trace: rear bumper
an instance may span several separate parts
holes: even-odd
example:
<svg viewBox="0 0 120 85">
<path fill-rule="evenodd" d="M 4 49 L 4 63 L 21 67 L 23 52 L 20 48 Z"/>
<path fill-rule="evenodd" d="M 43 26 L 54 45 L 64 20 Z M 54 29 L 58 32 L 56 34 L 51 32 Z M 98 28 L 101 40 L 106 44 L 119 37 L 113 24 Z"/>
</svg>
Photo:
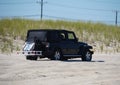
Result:
<svg viewBox="0 0 120 85">
<path fill-rule="evenodd" d="M 26 56 L 42 56 L 42 54 L 43 56 L 42 51 L 18 51 L 17 54 L 22 54 Z"/>
<path fill-rule="evenodd" d="M 31 56 L 35 56 L 46 57 L 50 57 L 53 53 L 53 51 L 47 50 L 45 51 L 19 51 L 16 53 L 20 55 Z"/>
</svg>

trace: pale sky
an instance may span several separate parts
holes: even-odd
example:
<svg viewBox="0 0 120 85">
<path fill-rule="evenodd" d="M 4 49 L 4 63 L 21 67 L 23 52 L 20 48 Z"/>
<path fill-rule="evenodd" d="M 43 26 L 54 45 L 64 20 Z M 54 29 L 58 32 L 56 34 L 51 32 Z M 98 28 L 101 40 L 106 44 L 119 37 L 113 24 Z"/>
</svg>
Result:
<svg viewBox="0 0 120 85">
<path fill-rule="evenodd" d="M 44 0 L 43 15 L 43 19 L 59 19 L 76 20 L 89 21 L 93 21 L 97 22 L 99 21 L 103 23 L 112 24 L 116 23 L 115 22 L 115 12 L 117 9 L 118 13 L 118 22 L 120 25 L 120 0 Z M 24 16 L 25 18 L 36 19 L 40 19 L 40 14 L 41 9 L 40 4 L 36 3 L 38 1 L 42 1 L 40 0 L 0 0 L 0 18 L 10 17 L 17 16 Z"/>
</svg>

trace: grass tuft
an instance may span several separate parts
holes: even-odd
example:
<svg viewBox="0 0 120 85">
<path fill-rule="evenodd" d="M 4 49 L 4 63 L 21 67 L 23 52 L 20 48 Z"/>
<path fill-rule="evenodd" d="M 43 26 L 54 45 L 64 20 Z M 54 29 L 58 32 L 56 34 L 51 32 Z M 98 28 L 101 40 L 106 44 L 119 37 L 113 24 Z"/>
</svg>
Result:
<svg viewBox="0 0 120 85">
<path fill-rule="evenodd" d="M 79 39 L 79 41 L 87 42 L 88 43 L 95 47 L 97 52 L 103 51 L 101 52 L 103 52 L 107 50 L 109 52 L 111 52 L 111 50 L 109 51 L 109 48 L 113 48 L 113 51 L 120 52 L 120 29 L 119 25 L 118 27 L 110 25 L 103 24 L 99 23 L 85 22 L 79 22 L 81 21 L 75 22 L 68 21 L 54 20 L 45 20 L 41 21 L 37 20 L 33 20 L 21 19 L 18 18 L 14 19 L 1 19 L 0 22 L 0 49 L 2 52 L 6 52 L 7 51 L 11 52 L 16 49 L 19 49 L 19 47 L 14 47 L 14 40 L 25 40 L 26 35 L 27 31 L 27 30 L 32 29 L 63 29 L 70 30 L 74 31 Z"/>
</svg>

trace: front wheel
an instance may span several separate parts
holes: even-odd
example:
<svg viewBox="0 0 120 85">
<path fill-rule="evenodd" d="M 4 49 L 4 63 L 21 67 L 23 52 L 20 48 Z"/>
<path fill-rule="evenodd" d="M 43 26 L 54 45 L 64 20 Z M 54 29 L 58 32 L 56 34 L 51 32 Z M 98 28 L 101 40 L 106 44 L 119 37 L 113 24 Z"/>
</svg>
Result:
<svg viewBox="0 0 120 85">
<path fill-rule="evenodd" d="M 87 50 L 83 56 L 82 59 L 82 61 L 91 61 L 92 59 L 92 52 L 91 54 L 90 50 Z"/>
</svg>

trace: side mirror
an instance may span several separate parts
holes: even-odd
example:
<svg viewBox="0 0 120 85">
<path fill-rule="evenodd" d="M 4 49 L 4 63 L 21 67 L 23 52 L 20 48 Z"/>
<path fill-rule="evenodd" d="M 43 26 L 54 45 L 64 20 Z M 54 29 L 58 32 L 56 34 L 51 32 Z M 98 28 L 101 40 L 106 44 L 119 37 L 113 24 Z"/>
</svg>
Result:
<svg viewBox="0 0 120 85">
<path fill-rule="evenodd" d="M 76 38 L 77 43 L 79 40 L 79 38 Z"/>
</svg>

